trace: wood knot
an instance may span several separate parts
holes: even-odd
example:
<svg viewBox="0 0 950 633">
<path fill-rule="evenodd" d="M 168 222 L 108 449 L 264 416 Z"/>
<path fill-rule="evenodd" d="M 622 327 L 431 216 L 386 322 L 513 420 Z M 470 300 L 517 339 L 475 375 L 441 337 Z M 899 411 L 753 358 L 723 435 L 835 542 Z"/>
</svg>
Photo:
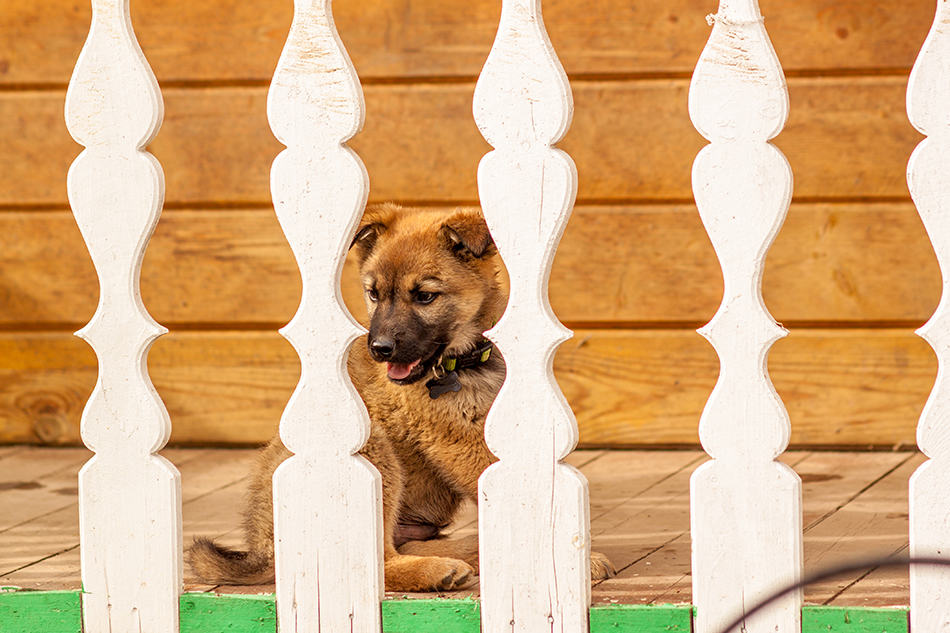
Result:
<svg viewBox="0 0 950 633">
<path fill-rule="evenodd" d="M 15 407 L 21 411 L 29 422 L 34 435 L 42 444 L 60 444 L 70 440 L 70 414 L 74 409 L 77 402 L 73 402 L 64 394 L 45 391 L 36 391 L 23 394 L 15 400 Z"/>
<path fill-rule="evenodd" d="M 44 444 L 59 444 L 66 441 L 69 430 L 69 426 L 63 414 L 46 414 L 38 416 L 34 419 L 32 429 L 37 438 Z"/>
</svg>

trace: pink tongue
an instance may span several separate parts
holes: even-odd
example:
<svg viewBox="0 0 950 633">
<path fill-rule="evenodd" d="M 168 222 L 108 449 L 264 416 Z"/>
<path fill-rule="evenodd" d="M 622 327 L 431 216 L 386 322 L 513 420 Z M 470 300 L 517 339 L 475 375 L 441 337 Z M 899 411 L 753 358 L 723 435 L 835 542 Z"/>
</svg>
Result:
<svg viewBox="0 0 950 633">
<path fill-rule="evenodd" d="M 419 364 L 420 360 L 417 360 L 407 364 L 403 363 L 387 363 L 387 369 L 389 378 L 396 380 L 404 379 L 409 376 L 413 369 Z"/>
</svg>

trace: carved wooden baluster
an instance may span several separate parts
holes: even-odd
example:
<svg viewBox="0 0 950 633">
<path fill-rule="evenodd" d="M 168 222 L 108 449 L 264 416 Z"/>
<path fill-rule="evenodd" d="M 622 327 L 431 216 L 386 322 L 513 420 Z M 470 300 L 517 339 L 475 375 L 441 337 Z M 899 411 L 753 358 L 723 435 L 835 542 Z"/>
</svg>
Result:
<svg viewBox="0 0 950 633">
<path fill-rule="evenodd" d="M 171 428 L 167 412 L 147 376 L 146 357 L 153 340 L 167 331 L 152 320 L 144 308 L 139 291 L 139 274 L 145 248 L 159 217 L 164 195 L 163 171 L 155 158 L 143 150 L 160 128 L 163 111 L 159 88 L 132 31 L 128 0 L 93 0 L 92 24 L 69 85 L 65 113 L 68 130 L 85 148 L 70 167 L 67 183 L 70 204 L 98 274 L 100 286 L 100 303 L 91 321 L 76 334 L 93 346 L 99 360 L 99 379 L 82 415 L 81 432 L 84 443 L 96 453 L 79 474 L 80 533 L 83 589 L 82 608 L 85 631 L 173 633 L 178 630 L 178 598 L 182 584 L 182 552 L 180 482 L 176 468 L 155 453 L 167 443 Z"/>
<path fill-rule="evenodd" d="M 917 333 L 935 349 L 939 364 L 936 383 L 919 421 L 917 436 L 919 447 L 930 459 L 918 468 L 910 480 L 909 502 L 910 518 L 910 548 L 912 556 L 950 558 L 950 501 L 946 492 L 950 485 L 950 378 L 947 373 L 950 362 L 950 212 L 950 185 L 947 181 L 947 172 L 950 167 L 950 72 L 946 69 L 950 54 L 950 2 L 938 0 L 936 19 L 918 57 L 910 77 L 907 96 L 908 115 L 915 128 L 928 137 L 918 145 L 908 164 L 908 185 L 936 253 L 943 276 L 943 295 L 935 314 Z M 910 576 L 910 614 L 912 631 L 950 631 L 950 568 L 928 566 L 912 566 Z"/>
<path fill-rule="evenodd" d="M 475 90 L 474 117 L 482 134 L 495 149 L 483 158 L 478 169 L 479 192 L 484 213 L 511 280 L 510 300 L 503 318 L 488 334 L 506 356 L 507 378 L 486 421 L 486 439 L 492 452 L 501 460 L 481 475 L 479 505 L 480 559 L 482 631 L 586 631 L 590 599 L 589 560 L 589 516 L 586 480 L 578 471 L 560 462 L 577 444 L 577 424 L 552 375 L 554 350 L 572 334 L 556 320 L 548 302 L 547 284 L 553 256 L 572 209 L 576 191 L 576 171 L 570 156 L 552 147 L 568 130 L 573 107 L 569 83 L 544 30 L 539 0 L 503 0 L 499 31 Z"/>
<path fill-rule="evenodd" d="M 274 477 L 278 622 L 282 633 L 326 631 L 380 632 L 381 628 L 379 602 L 382 596 L 381 479 L 375 468 L 357 453 L 370 435 L 368 415 L 346 372 L 347 349 L 363 331 L 343 306 L 339 286 L 342 264 L 368 197 L 368 178 L 361 160 L 345 144 L 363 125 L 363 99 L 359 80 L 333 24 L 330 0 L 296 0 L 294 19 L 268 94 L 268 117 L 275 136 L 287 147 L 273 162 L 270 185 L 277 216 L 301 269 L 303 292 L 298 312 L 281 333 L 291 342 L 301 358 L 301 379 L 281 418 L 280 437 L 294 455 L 278 468 Z"/>
<path fill-rule="evenodd" d="M 786 333 L 770 316 L 761 298 L 761 279 L 766 253 L 783 223 L 791 198 L 792 173 L 783 153 L 767 142 L 782 130 L 789 110 L 784 75 L 770 42 L 756 0 L 720 0 L 718 14 L 708 18 L 714 28 L 693 75 L 689 98 L 689 112 L 696 129 L 712 143 L 699 152 L 693 167 L 693 189 L 700 215 L 720 261 L 725 285 L 722 305 L 709 324 L 699 330 L 717 349 L 721 365 L 720 376 L 700 420 L 700 440 L 713 460 L 699 467 L 691 478 L 691 510 L 693 595 L 699 633 L 715 632 L 772 590 L 801 577 L 802 558 L 801 482 L 793 470 L 775 460 L 787 446 L 790 432 L 789 418 L 769 379 L 766 365 L 768 349 Z M 745 621 L 744 631 L 789 633 L 800 631 L 801 594 L 796 592 Z"/>
</svg>

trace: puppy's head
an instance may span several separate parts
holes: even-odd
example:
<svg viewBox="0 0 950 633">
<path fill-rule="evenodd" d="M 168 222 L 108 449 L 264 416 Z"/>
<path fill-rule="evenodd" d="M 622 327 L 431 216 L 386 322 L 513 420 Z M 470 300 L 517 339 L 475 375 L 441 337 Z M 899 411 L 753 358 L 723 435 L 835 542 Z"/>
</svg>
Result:
<svg viewBox="0 0 950 633">
<path fill-rule="evenodd" d="M 504 308 L 504 297 L 500 286 L 498 256 L 481 213 L 471 210 L 458 210 L 451 212 L 402 208 L 392 203 L 369 207 L 353 242 L 360 264 L 360 274 L 370 321 L 368 347 L 375 361 L 386 364 L 388 379 L 399 384 L 413 383 L 424 377 L 442 355 L 457 356 L 472 350 L 480 341 L 482 332 L 491 327 Z"/>
</svg>

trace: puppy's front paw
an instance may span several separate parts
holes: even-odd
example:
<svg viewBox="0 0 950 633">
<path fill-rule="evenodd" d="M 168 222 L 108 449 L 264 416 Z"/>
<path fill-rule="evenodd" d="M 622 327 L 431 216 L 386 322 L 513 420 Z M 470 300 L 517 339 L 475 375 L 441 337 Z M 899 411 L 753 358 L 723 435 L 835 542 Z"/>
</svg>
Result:
<svg viewBox="0 0 950 633">
<path fill-rule="evenodd" d="M 450 591 L 461 588 L 470 582 L 475 574 L 473 568 L 461 560 L 441 557 L 400 555 L 387 560 L 385 566 L 385 582 L 387 591 L 406 592 Z"/>
<path fill-rule="evenodd" d="M 445 537 L 429 540 L 416 540 L 410 541 L 398 547 L 399 554 L 418 556 L 434 556 L 462 560 L 472 567 L 476 576 L 479 570 L 478 547 L 477 535 L 469 535 L 455 538 Z"/>
<path fill-rule="evenodd" d="M 597 581 L 609 578 L 616 574 L 615 568 L 606 556 L 600 553 L 591 551 L 591 577 L 592 581 Z"/>
<path fill-rule="evenodd" d="M 474 569 L 464 561 L 448 559 L 453 561 L 446 570 L 446 574 L 435 589 L 438 591 L 449 591 L 462 588 L 470 582 L 475 574 Z"/>
</svg>

